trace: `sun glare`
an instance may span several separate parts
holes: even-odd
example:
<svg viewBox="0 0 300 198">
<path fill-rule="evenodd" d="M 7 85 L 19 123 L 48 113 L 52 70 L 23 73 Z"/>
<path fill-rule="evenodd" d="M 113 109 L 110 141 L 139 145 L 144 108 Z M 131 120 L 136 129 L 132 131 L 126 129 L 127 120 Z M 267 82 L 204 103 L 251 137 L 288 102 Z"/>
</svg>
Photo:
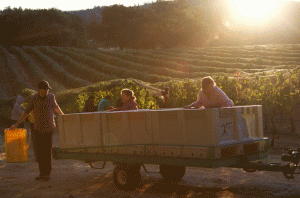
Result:
<svg viewBox="0 0 300 198">
<path fill-rule="evenodd" d="M 229 9 L 232 14 L 232 20 L 236 22 L 237 23 L 242 23 L 252 25 L 261 24 L 267 22 L 276 16 L 281 10 L 284 4 L 284 0 L 228 0 Z"/>
</svg>

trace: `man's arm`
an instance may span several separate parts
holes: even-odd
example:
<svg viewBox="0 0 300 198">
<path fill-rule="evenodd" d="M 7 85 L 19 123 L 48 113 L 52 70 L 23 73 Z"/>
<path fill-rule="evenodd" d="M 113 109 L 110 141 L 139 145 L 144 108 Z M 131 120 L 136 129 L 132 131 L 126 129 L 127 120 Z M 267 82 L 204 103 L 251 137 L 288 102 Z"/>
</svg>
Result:
<svg viewBox="0 0 300 198">
<path fill-rule="evenodd" d="M 9 128 L 12 129 L 16 129 L 19 124 L 22 123 L 22 122 L 28 115 L 24 110 L 18 121 Z"/>
<path fill-rule="evenodd" d="M 64 114 L 60 108 L 61 107 L 57 106 L 53 109 L 60 115 L 63 115 Z"/>
<path fill-rule="evenodd" d="M 55 96 L 54 94 L 51 94 L 53 98 L 52 97 L 53 101 L 53 110 L 55 110 L 59 115 L 63 115 L 64 114 L 60 108 L 56 101 Z"/>
</svg>

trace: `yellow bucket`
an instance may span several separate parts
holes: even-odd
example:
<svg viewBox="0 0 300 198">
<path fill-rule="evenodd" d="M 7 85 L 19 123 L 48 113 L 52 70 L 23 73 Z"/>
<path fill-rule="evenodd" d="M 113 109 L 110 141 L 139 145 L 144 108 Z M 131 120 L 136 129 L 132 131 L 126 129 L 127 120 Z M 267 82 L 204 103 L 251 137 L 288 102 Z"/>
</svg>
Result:
<svg viewBox="0 0 300 198">
<path fill-rule="evenodd" d="M 7 129 L 4 130 L 5 136 L 5 147 L 6 161 L 9 162 L 26 162 L 28 161 L 27 148 L 26 134 L 27 134 L 25 129 L 18 128 L 18 129 L 11 130 Z"/>
</svg>

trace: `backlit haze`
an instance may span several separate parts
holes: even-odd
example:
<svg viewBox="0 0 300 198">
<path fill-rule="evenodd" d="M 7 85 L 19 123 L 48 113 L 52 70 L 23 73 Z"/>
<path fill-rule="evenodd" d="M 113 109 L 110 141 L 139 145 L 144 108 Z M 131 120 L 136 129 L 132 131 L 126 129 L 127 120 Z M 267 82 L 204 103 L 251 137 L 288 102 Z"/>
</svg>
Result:
<svg viewBox="0 0 300 198">
<path fill-rule="evenodd" d="M 12 8 L 16 7 L 17 8 L 21 7 L 24 9 L 43 9 L 56 8 L 63 11 L 78 10 L 92 9 L 96 6 L 108 6 L 116 4 L 120 4 L 126 6 L 142 5 L 145 3 L 150 3 L 153 1 L 149 0 L 111 0 L 107 1 L 99 0 L 87 0 L 81 1 L 59 0 L 42 1 L 30 0 L 8 0 L 10 1 L 1 0 L 0 3 L 0 10 L 2 10 L 9 6 Z"/>
</svg>

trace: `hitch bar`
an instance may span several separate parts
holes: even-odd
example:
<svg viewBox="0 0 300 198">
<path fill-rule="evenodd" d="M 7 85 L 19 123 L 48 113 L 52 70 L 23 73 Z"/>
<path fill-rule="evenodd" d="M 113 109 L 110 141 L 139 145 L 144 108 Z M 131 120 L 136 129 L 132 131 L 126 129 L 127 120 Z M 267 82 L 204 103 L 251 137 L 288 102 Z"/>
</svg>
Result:
<svg viewBox="0 0 300 198">
<path fill-rule="evenodd" d="M 287 162 L 292 162 L 285 165 L 284 165 L 277 163 L 270 163 L 270 164 L 259 162 L 250 162 L 244 161 L 237 165 L 233 166 L 235 168 L 242 168 L 244 171 L 249 172 L 255 172 L 256 170 L 261 171 L 267 171 L 282 172 L 287 179 L 292 179 L 294 178 L 293 174 L 300 174 L 300 166 L 298 165 L 300 160 L 300 148 L 296 149 L 291 149 L 288 151 L 288 155 L 282 155 L 281 160 Z M 295 172 L 298 167 L 299 171 Z"/>
<path fill-rule="evenodd" d="M 236 168 L 241 168 L 245 171 L 248 172 L 263 171 L 267 171 L 282 172 L 287 179 L 291 179 L 295 178 L 292 176 L 295 174 L 300 174 L 300 172 L 295 172 L 297 168 L 300 170 L 300 166 L 295 164 L 291 164 L 289 163 L 285 165 L 283 165 L 276 163 L 267 164 L 262 162 L 254 163 L 249 162 L 249 163 L 240 164 L 236 166 L 233 167 Z"/>
</svg>

